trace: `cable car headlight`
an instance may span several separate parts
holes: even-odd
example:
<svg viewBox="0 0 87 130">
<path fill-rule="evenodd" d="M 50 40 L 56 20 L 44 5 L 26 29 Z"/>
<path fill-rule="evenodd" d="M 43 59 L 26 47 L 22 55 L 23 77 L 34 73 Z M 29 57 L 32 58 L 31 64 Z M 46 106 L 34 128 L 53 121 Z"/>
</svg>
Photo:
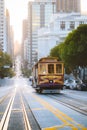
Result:
<svg viewBox="0 0 87 130">
<path fill-rule="evenodd" d="M 49 83 L 53 83 L 53 80 L 49 80 Z"/>
</svg>

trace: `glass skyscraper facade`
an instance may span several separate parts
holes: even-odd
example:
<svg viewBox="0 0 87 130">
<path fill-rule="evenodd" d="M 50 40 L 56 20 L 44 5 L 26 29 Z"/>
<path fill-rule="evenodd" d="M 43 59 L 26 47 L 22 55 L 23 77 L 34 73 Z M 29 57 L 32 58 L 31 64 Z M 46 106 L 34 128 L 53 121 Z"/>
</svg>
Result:
<svg viewBox="0 0 87 130">
<path fill-rule="evenodd" d="M 2 51 L 6 51 L 5 42 L 5 36 L 4 38 L 5 32 L 4 33 L 5 30 L 5 20 L 4 22 L 5 17 L 4 6 L 4 0 L 0 0 L 0 50 Z"/>
<path fill-rule="evenodd" d="M 73 12 L 79 12 L 80 14 L 81 10 L 81 0 L 56 0 L 57 6 L 57 12 L 70 12 L 68 13 Z"/>
<path fill-rule="evenodd" d="M 30 66 L 33 65 L 33 64 L 37 59 L 38 52 L 37 47 L 37 43 L 38 45 L 37 40 L 38 40 L 37 37 L 38 33 L 38 29 L 41 27 L 43 27 L 47 26 L 49 21 L 50 21 L 50 18 L 53 13 L 56 13 L 56 2 L 52 1 L 54 2 L 50 2 L 46 1 L 48 2 L 34 1 L 36 2 L 29 2 L 28 7 L 28 46 L 29 52 L 28 50 L 29 54 L 28 53 L 29 57 L 29 61 L 28 61 L 30 64 Z"/>
</svg>

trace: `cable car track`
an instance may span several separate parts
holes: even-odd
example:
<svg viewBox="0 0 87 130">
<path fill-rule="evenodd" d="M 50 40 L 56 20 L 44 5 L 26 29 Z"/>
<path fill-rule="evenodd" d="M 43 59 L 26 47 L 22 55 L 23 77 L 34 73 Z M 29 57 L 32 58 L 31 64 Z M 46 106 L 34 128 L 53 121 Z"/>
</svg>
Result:
<svg viewBox="0 0 87 130">
<path fill-rule="evenodd" d="M 15 93 L 12 93 L 8 104 L 6 109 L 3 115 L 2 119 L 0 123 L 0 130 L 10 130 L 12 129 L 8 129 L 9 123 L 9 122 L 11 115 L 12 112 L 18 114 L 18 111 L 20 114 L 20 111 L 23 116 L 23 124 L 22 124 L 25 129 L 26 130 L 41 130 L 41 129 L 37 121 L 34 116 L 32 111 L 31 108 L 30 108 L 26 98 L 25 97 L 25 93 L 23 93 L 23 90 L 21 94 L 20 89 L 18 93 L 18 94 L 20 100 L 20 104 L 17 96 L 17 98 L 16 98 L 17 100 L 13 100 L 15 99 L 15 95 L 17 94 L 16 92 L 16 88 L 14 92 Z M 56 102 L 61 104 L 67 106 L 67 107 L 79 112 L 87 116 L 87 110 L 84 110 L 80 108 L 83 107 L 85 108 L 87 105 L 87 103 L 86 105 L 84 100 L 84 102 L 82 101 L 81 103 L 77 103 L 82 100 L 78 99 L 76 99 L 72 97 L 66 96 L 68 95 L 65 95 L 61 94 L 63 95 L 58 94 L 60 95 L 51 94 L 53 95 L 49 94 L 44 95 L 47 96 L 51 99 L 53 99 L 54 103 L 56 100 Z M 21 109 L 18 109 L 17 106 L 14 105 L 16 107 L 12 108 L 13 104 L 14 104 L 14 102 L 18 101 L 17 103 L 21 105 Z M 51 112 L 54 112 L 54 109 L 50 109 L 50 108 L 48 109 L 53 111 Z M 44 103 L 44 108 L 46 105 L 46 103 Z M 2 101 L 3 102 L 5 99 L 2 100 Z M 41 99 L 42 105 L 43 103 Z M 33 128 L 33 124 L 35 125 Z M 33 119 L 33 120 L 31 119 L 32 117 Z M 39 99 L 38 101 L 40 101 Z M 36 122 L 33 122 L 34 121 Z"/>
<path fill-rule="evenodd" d="M 35 120 L 33 115 L 28 105 L 23 96 L 19 91 L 19 95 L 18 93 L 20 100 L 21 110 L 19 107 L 19 109 L 12 106 L 16 106 L 12 104 L 16 103 L 15 102 L 15 98 L 17 93 L 16 94 L 16 90 L 15 88 L 15 92 L 11 94 L 11 96 L 9 100 L 8 104 L 7 104 L 4 112 L 2 112 L 2 117 L 0 123 L 0 130 L 10 130 L 11 128 L 10 129 L 11 123 L 12 118 L 11 120 L 11 114 L 13 113 L 17 114 L 21 112 L 23 122 L 22 127 L 23 128 L 26 130 L 36 130 L 34 129 L 38 130 L 40 129 L 36 120 Z M 7 96 L 2 98 L 2 100 L 0 100 L 0 103 L 4 103 L 5 99 L 8 99 L 5 97 L 9 96 L 7 94 Z M 34 125 L 35 125 L 33 129 L 33 126 L 29 124 L 32 124 L 33 123 L 31 122 L 34 121 Z M 30 119 L 33 118 L 33 120 Z M 14 116 L 13 118 L 15 118 Z M 13 125 L 12 127 L 14 127 Z M 35 127 L 36 125 L 36 129 Z"/>
<path fill-rule="evenodd" d="M 12 106 L 14 99 L 15 95 L 12 95 L 12 97 L 10 99 L 6 109 L 1 120 L 0 125 L 0 130 L 7 130 L 9 120 L 12 107 Z"/>
<path fill-rule="evenodd" d="M 25 121 L 26 128 L 28 125 L 28 129 L 27 130 L 41 130 L 40 126 L 37 121 L 32 111 L 32 110 L 27 102 L 27 101 L 24 95 L 22 95 L 22 102 L 23 100 L 22 104 L 23 102 L 22 106 L 23 105 L 25 117 L 23 117 L 27 119 L 24 119 Z M 26 124 L 27 122 L 27 126 Z M 23 93 L 22 92 L 22 94 L 23 94 Z M 29 129 L 29 128 L 30 128 L 31 129 Z"/>
<path fill-rule="evenodd" d="M 29 122 L 28 117 L 25 106 L 25 104 L 24 104 L 22 96 L 21 95 L 21 100 L 23 111 L 23 117 L 25 125 L 25 130 L 31 130 L 31 127 Z"/>
<path fill-rule="evenodd" d="M 62 95 L 62 97 L 60 100 L 59 96 L 55 95 L 57 96 L 53 95 L 48 95 L 47 93 L 47 96 L 51 98 L 56 101 L 56 102 L 68 107 L 80 113 L 85 115 L 86 117 L 87 115 L 87 104 L 83 104 L 85 103 L 81 104 L 81 100 L 80 103 L 78 103 L 78 99 L 74 100 L 73 98 L 70 99 L 65 96 Z M 63 99 L 63 97 L 64 97 L 64 98 Z M 77 101 L 76 102 L 76 100 L 77 100 Z"/>
<path fill-rule="evenodd" d="M 7 130 L 9 125 L 10 115 L 11 117 L 11 112 L 14 111 L 12 108 L 14 101 L 16 93 L 16 88 L 15 91 L 13 94 L 12 94 L 7 106 L 4 113 L 3 114 L 0 124 L 0 130 Z M 25 130 L 31 130 L 31 127 L 30 127 L 27 115 L 26 111 L 22 97 L 21 95 L 21 100 L 22 112 L 23 116 L 24 126 Z M 1 101 L 0 100 L 0 104 L 2 102 L 4 102 L 4 100 L 5 100 L 7 96 L 5 97 L 3 97 Z M 14 112 L 17 112 L 17 108 L 16 111 Z"/>
</svg>

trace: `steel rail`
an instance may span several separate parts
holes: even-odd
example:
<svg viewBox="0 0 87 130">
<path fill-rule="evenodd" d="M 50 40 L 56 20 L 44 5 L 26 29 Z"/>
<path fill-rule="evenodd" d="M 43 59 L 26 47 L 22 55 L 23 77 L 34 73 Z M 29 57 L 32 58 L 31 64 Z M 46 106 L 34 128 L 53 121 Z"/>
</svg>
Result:
<svg viewBox="0 0 87 130">
<path fill-rule="evenodd" d="M 58 96 L 53 96 L 55 95 L 50 96 L 52 95 L 46 95 L 49 97 L 53 99 L 58 103 L 62 103 L 61 104 L 66 106 L 82 114 L 87 116 L 87 111 L 81 109 L 80 110 L 81 106 L 76 106 L 72 103 L 70 103 L 72 102 L 68 100 L 68 99 L 67 97 L 68 102 L 64 101 L 64 99 L 62 100 L 63 99 L 60 100 L 59 98 L 57 99 Z M 73 100 L 75 103 L 75 104 L 77 103 Z M 87 107 L 87 106 L 83 106 L 86 107 Z M 64 96 L 64 98 L 65 98 L 65 97 Z M 80 103 L 80 105 L 81 105 L 81 104 Z"/>
<path fill-rule="evenodd" d="M 24 115 L 24 118 L 25 118 L 24 120 L 28 122 L 29 128 L 25 130 L 41 130 L 40 125 L 38 123 L 33 113 L 31 108 L 30 108 L 29 104 L 27 103 L 27 100 L 22 89 L 22 94 L 21 97 L 22 97 L 23 105 L 24 106 L 24 110 L 26 115 L 26 117 L 25 117 L 25 115 Z M 27 90 L 28 93 L 29 89 Z M 26 117 L 27 117 L 27 120 L 26 120 Z M 25 123 L 25 126 L 27 123 Z M 34 123 L 34 125 L 33 124 Z M 30 128 L 30 129 L 29 129 Z"/>
<path fill-rule="evenodd" d="M 29 122 L 27 114 L 23 100 L 22 96 L 21 95 L 21 100 L 23 111 L 23 115 L 25 126 L 25 130 L 32 130 Z"/>
<path fill-rule="evenodd" d="M 8 105 L 5 111 L 0 123 L 0 130 L 7 130 L 9 121 L 12 108 L 13 103 L 14 101 L 16 90 L 16 88 L 13 95 L 12 93 L 12 96 L 9 101 Z"/>
</svg>

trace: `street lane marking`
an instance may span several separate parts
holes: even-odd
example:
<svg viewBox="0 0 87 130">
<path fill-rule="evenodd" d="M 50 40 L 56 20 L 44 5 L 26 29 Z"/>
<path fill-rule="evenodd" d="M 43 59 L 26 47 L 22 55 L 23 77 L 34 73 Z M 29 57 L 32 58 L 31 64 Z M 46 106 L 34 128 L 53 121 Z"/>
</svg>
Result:
<svg viewBox="0 0 87 130">
<path fill-rule="evenodd" d="M 0 112 L 0 115 L 3 115 L 4 112 Z"/>
<path fill-rule="evenodd" d="M 41 130 L 59 130 L 61 127 L 60 128 L 56 126 L 56 127 L 44 128 Z M 78 128 L 72 128 L 72 130 L 78 130 Z"/>
<path fill-rule="evenodd" d="M 42 99 L 35 95 L 31 94 L 34 98 L 35 96 L 35 99 L 41 103 L 44 107 L 50 111 L 63 122 L 63 124 L 59 126 L 58 125 L 55 129 L 55 127 L 49 128 L 43 128 L 43 130 L 58 130 L 60 128 L 64 128 L 66 126 L 70 127 L 72 130 L 78 130 L 78 128 L 82 129 L 83 130 L 87 130 L 87 127 L 86 129 L 83 125 L 79 124 L 70 117 L 62 112 L 56 108 L 55 108 L 51 105 Z"/>
<path fill-rule="evenodd" d="M 60 128 L 56 126 L 55 127 L 45 128 L 41 129 L 44 130 L 59 130 Z M 78 130 L 78 128 L 72 128 L 72 130 Z M 87 130 L 87 128 L 82 128 L 82 130 Z"/>
<path fill-rule="evenodd" d="M 34 108 L 31 110 L 46 110 L 46 108 Z"/>
<path fill-rule="evenodd" d="M 12 107 L 14 100 L 16 91 L 16 87 L 13 95 L 12 97 L 11 97 L 7 107 L 5 111 L 1 121 L 0 124 L 0 130 L 7 130 L 8 125 L 11 112 Z"/>
</svg>

